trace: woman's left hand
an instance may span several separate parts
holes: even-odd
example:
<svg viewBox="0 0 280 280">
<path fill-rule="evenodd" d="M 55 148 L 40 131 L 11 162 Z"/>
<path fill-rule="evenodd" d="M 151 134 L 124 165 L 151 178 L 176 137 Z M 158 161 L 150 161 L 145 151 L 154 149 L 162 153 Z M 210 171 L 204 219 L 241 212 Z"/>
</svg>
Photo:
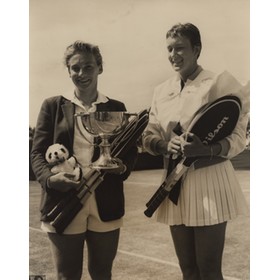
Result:
<svg viewBox="0 0 280 280">
<path fill-rule="evenodd" d="M 181 144 L 182 153 L 186 156 L 190 157 L 205 156 L 209 156 L 209 150 L 210 150 L 209 146 L 203 144 L 199 137 L 192 133 L 188 133 L 187 135 L 184 135 L 184 139 L 182 139 Z M 188 141 L 184 140 L 186 139 L 190 140 Z"/>
<path fill-rule="evenodd" d="M 109 169 L 107 171 L 106 169 L 107 173 L 118 175 L 122 175 L 121 174 L 125 173 L 125 172 L 127 169 L 126 165 L 122 162 L 122 160 L 118 158 L 114 158 L 114 160 L 118 165 L 118 167 L 113 169 Z"/>
</svg>

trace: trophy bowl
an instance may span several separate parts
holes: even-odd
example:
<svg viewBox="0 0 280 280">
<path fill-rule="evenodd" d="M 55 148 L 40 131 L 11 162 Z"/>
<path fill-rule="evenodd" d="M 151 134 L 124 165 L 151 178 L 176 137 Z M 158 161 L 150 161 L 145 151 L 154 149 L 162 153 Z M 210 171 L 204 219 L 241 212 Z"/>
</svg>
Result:
<svg viewBox="0 0 280 280">
<path fill-rule="evenodd" d="M 95 162 L 91 163 L 91 168 L 96 169 L 115 169 L 119 167 L 118 160 L 112 157 L 111 154 L 109 138 L 114 135 L 119 134 L 125 127 L 129 123 L 129 118 L 132 114 L 122 111 L 103 111 L 97 112 L 80 113 L 74 116 L 81 122 L 78 122 L 78 126 L 82 124 L 86 131 L 94 136 L 100 136 L 102 142 L 99 144 L 100 152 L 100 156 Z"/>
</svg>

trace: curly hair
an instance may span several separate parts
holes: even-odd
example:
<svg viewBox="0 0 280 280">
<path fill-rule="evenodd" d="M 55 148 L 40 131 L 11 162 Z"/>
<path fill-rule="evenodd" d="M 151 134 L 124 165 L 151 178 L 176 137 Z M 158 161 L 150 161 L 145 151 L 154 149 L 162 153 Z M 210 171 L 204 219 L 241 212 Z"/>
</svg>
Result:
<svg viewBox="0 0 280 280">
<path fill-rule="evenodd" d="M 98 66 L 100 67 L 101 71 L 103 71 L 103 61 L 102 56 L 100 52 L 99 47 L 90 43 L 82 42 L 84 41 L 77 40 L 72 44 L 67 47 L 65 52 L 64 55 L 64 63 L 67 68 L 69 68 L 69 61 L 72 56 L 78 53 L 92 53 L 95 58 Z"/>
</svg>

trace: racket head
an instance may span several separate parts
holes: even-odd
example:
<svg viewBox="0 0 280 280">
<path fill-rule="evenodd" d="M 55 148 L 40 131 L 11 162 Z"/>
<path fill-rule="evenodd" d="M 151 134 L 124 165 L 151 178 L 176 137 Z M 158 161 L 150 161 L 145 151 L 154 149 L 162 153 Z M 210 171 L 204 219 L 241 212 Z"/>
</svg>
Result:
<svg viewBox="0 0 280 280">
<path fill-rule="evenodd" d="M 190 124 L 188 131 L 194 134 L 199 137 L 202 142 L 207 145 L 217 142 L 230 135 L 234 129 L 238 121 L 241 109 L 241 103 L 240 99 L 236 96 L 232 95 L 226 95 L 212 102 L 207 104 L 198 110 Z"/>
</svg>

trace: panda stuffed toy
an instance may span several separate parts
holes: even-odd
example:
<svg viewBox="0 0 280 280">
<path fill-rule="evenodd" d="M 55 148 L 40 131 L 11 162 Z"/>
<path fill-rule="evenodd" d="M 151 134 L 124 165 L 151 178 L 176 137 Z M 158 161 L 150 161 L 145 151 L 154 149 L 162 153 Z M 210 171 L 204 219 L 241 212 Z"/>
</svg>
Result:
<svg viewBox="0 0 280 280">
<path fill-rule="evenodd" d="M 52 145 L 47 149 L 45 156 L 46 161 L 52 166 L 51 171 L 55 174 L 61 172 L 65 172 L 76 175 L 73 179 L 75 181 L 79 181 L 81 177 L 81 169 L 82 168 L 78 167 L 76 159 L 73 156 L 69 158 L 69 152 L 65 146 L 61 144 L 56 143 Z"/>
</svg>

